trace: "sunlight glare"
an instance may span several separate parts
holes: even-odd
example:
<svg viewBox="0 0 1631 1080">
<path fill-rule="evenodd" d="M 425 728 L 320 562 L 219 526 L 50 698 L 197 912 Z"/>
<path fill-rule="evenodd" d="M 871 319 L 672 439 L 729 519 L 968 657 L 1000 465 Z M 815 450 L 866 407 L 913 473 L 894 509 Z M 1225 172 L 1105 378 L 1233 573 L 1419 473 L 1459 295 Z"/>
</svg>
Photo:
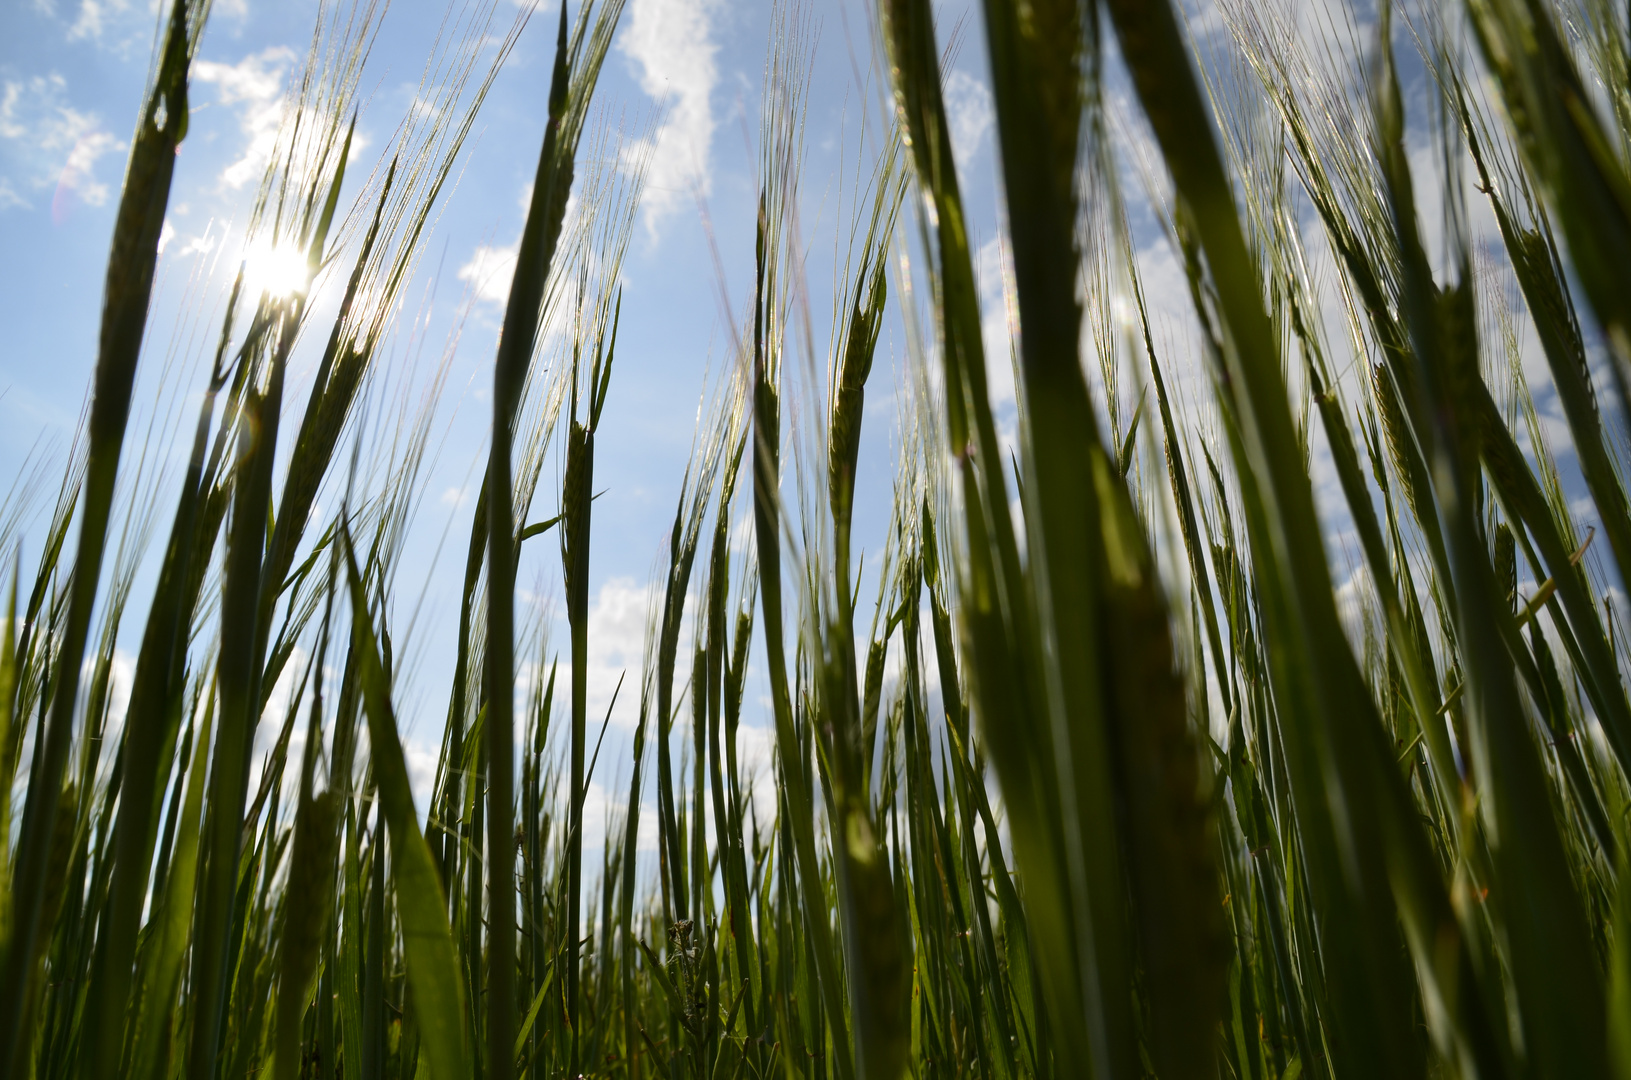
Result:
<svg viewBox="0 0 1631 1080">
<path fill-rule="evenodd" d="M 306 254 L 296 247 L 288 245 L 256 244 L 245 254 L 245 293 L 252 298 L 264 293 L 273 299 L 284 299 L 304 294 L 308 287 L 308 268 Z"/>
</svg>

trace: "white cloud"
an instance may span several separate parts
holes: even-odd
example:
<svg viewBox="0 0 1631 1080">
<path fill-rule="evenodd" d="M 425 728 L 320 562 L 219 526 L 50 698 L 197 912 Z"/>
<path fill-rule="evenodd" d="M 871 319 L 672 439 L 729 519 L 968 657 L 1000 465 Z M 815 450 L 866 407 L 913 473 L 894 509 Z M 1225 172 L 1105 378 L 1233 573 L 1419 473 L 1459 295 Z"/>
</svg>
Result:
<svg viewBox="0 0 1631 1080">
<path fill-rule="evenodd" d="M 614 787 L 610 790 L 599 781 L 593 779 L 586 785 L 583 807 L 584 851 L 598 853 L 603 849 L 608 826 L 621 829 L 626 818 L 628 793 L 625 786 L 621 791 Z M 642 803 L 639 809 L 639 823 L 635 849 L 642 853 L 654 853 L 658 851 L 659 817 L 654 803 Z"/>
<path fill-rule="evenodd" d="M 246 57 L 232 65 L 208 61 L 197 61 L 192 66 L 194 82 L 216 85 L 219 104 L 239 106 L 239 125 L 248 142 L 243 154 L 222 172 L 220 180 L 226 187 L 237 189 L 260 176 L 277 144 L 278 131 L 286 105 L 283 90 L 286 73 L 295 55 L 288 47 L 274 46 Z"/>
<path fill-rule="evenodd" d="M 775 819 L 777 787 L 774 765 L 775 733 L 773 728 L 742 723 L 737 730 L 737 760 L 740 774 L 746 781 L 760 829 L 767 829 Z"/>
<path fill-rule="evenodd" d="M 127 713 L 134 672 L 134 658 L 122 649 L 115 648 L 108 666 L 106 694 L 106 719 L 105 736 L 110 737 L 121 729 Z M 96 661 L 87 658 L 82 667 L 82 682 L 87 686 L 94 677 Z"/>
<path fill-rule="evenodd" d="M 229 105 L 244 102 L 266 104 L 281 97 L 284 77 L 287 68 L 294 58 L 292 50 L 283 46 L 274 46 L 247 57 L 233 65 L 201 60 L 194 63 L 192 69 L 195 80 L 216 85 L 219 89 L 220 103 Z"/>
<path fill-rule="evenodd" d="M 611 714 L 611 727 L 632 731 L 639 720 L 640 688 L 648 623 L 654 616 L 662 584 L 638 585 L 632 577 L 622 576 L 607 579 L 590 598 L 587 635 L 588 640 L 586 691 L 588 717 L 592 728 L 598 731 L 616 692 L 616 705 Z M 682 617 L 678 653 L 682 658 L 689 655 L 695 596 L 688 593 Z M 564 646 L 560 653 L 555 700 L 557 704 L 569 700 L 571 678 L 569 658 Z M 561 632 L 551 640 L 567 641 L 565 612 L 541 596 L 524 596 L 524 600 L 543 607 L 558 620 Z M 688 668 L 683 662 L 676 670 L 675 702 L 682 701 Z M 532 678 L 547 679 L 548 659 Z"/>
<path fill-rule="evenodd" d="M 500 247 L 481 245 L 477 247 L 469 260 L 457 272 L 457 279 L 468 282 L 475 299 L 503 305 L 507 300 L 516 264 L 518 244 Z"/>
<path fill-rule="evenodd" d="M 591 603 L 589 613 L 586 694 L 589 717 L 597 721 L 605 717 L 620 678 L 624 681 L 611 717 L 613 725 L 631 729 L 637 724 L 639 712 L 639 685 L 648 617 L 652 609 L 652 586 L 636 586 L 632 578 L 618 577 L 605 581 Z"/>
<path fill-rule="evenodd" d="M 68 155 L 58 189 L 70 189 L 78 192 L 91 205 L 100 205 L 106 202 L 109 192 L 107 185 L 96 181 L 91 173 L 100 156 L 122 149 L 125 144 L 104 130 L 92 130 L 84 133 L 74 144 Z"/>
<path fill-rule="evenodd" d="M 711 180 L 709 160 L 716 122 L 710 101 L 718 79 L 712 19 L 719 0 L 633 0 L 618 47 L 628 58 L 641 89 L 666 109 L 666 119 L 656 135 L 643 205 L 648 232 L 655 239 L 660 222 L 684 204 L 692 193 L 708 194 Z M 632 156 L 644 147 L 629 147 Z"/>
<path fill-rule="evenodd" d="M 440 745 L 428 746 L 412 738 L 405 738 L 402 742 L 405 761 L 409 776 L 410 786 L 415 798 L 416 804 L 422 810 L 429 806 L 434 787 L 440 752 Z"/>
<path fill-rule="evenodd" d="M 72 0 L 64 5 L 51 0 L 32 0 L 31 6 L 39 13 L 58 22 L 58 6 L 68 9 L 63 18 L 67 22 L 66 39 L 72 43 L 86 42 L 126 60 L 141 60 L 151 46 L 155 18 L 168 11 L 168 4 L 161 5 L 157 0 Z M 247 0 L 215 0 L 211 6 L 211 22 L 224 16 L 241 20 L 248 12 Z"/>
<path fill-rule="evenodd" d="M 306 676 L 310 655 L 306 649 L 297 645 L 293 649 L 266 698 L 266 705 L 262 713 L 260 726 L 257 730 L 257 739 L 266 738 L 270 747 L 290 711 L 300 703 L 300 697 L 305 691 L 302 681 Z"/>
<path fill-rule="evenodd" d="M 991 93 L 982 81 L 960 69 L 954 69 L 945 81 L 944 93 L 951 129 L 954 157 L 960 170 L 965 169 L 982 148 L 993 123 L 993 107 Z"/>
<path fill-rule="evenodd" d="M 21 80 L 6 79 L 0 90 L 0 133 L 9 176 L 0 179 L 0 208 L 29 206 L 24 192 L 56 188 L 52 211 L 59 219 L 69 210 L 73 198 L 91 205 L 104 205 L 110 194 L 109 185 L 95 176 L 99 159 L 124 148 L 125 144 L 104 128 L 98 115 L 78 110 L 66 103 L 67 83 L 61 75 L 54 73 Z"/>
<path fill-rule="evenodd" d="M 90 40 L 101 40 L 108 16 L 121 14 L 130 7 L 128 0 L 81 0 L 78 16 L 68 32 L 69 41 Z"/>
</svg>

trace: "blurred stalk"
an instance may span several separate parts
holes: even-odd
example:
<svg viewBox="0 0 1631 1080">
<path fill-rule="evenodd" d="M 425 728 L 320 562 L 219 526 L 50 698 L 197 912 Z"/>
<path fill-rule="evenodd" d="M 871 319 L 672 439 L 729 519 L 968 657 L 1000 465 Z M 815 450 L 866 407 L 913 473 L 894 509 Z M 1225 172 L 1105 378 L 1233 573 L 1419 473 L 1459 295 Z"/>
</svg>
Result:
<svg viewBox="0 0 1631 1080">
<path fill-rule="evenodd" d="M 84 649 L 100 579 L 110 513 L 152 287 L 160 235 L 170 192 L 177 148 L 188 130 L 188 71 L 207 17 L 208 0 L 173 0 L 135 136 L 115 223 L 105 286 L 98 355 L 90 410 L 84 493 L 66 623 L 58 655 L 49 724 L 44 730 L 39 767 L 32 769 L 9 890 L 8 932 L 0 975 L 0 1073 L 20 1070 L 25 1037 L 19 1029 L 33 989 L 48 861 L 71 739 Z"/>
<path fill-rule="evenodd" d="M 1479 504 L 1478 448 L 1500 422 L 1485 404 L 1477 359 L 1472 267 L 1457 179 L 1445 180 L 1447 230 L 1457 282 L 1436 284 L 1418 233 L 1412 173 L 1404 147 L 1404 106 L 1388 35 L 1390 7 L 1384 7 L 1379 40 L 1381 67 L 1375 90 L 1381 169 L 1402 257 L 1402 309 L 1416 362 L 1414 386 L 1424 415 L 1431 418 L 1429 452 L 1437 511 L 1443 522 L 1456 588 L 1457 640 L 1465 667 L 1472 760 L 1479 783 L 1478 810 L 1492 843 L 1494 886 L 1500 893 L 1508 962 L 1517 981 L 1525 1054 L 1540 1074 L 1588 1078 L 1609 1076 L 1603 1022 L 1605 1001 L 1598 960 L 1569 869 L 1567 852 L 1549 808 L 1545 760 L 1519 703 L 1509 651 L 1501 637 L 1515 635 L 1492 570 Z"/>
</svg>

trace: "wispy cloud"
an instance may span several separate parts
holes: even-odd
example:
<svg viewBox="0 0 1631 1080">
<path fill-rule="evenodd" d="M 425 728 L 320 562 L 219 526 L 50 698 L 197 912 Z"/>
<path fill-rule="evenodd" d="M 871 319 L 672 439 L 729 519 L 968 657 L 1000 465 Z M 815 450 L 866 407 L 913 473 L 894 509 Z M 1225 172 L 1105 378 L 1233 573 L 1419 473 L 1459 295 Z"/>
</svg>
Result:
<svg viewBox="0 0 1631 1080">
<path fill-rule="evenodd" d="M 707 195 L 711 185 L 711 146 L 716 124 L 711 100 L 718 78 L 713 21 L 721 0 L 633 0 L 618 47 L 628 59 L 640 88 L 666 111 L 664 122 L 652 138 L 655 143 L 642 207 L 649 236 L 655 241 L 663 220 L 688 204 L 694 193 Z M 632 154 L 645 148 L 629 147 Z"/>
<path fill-rule="evenodd" d="M 468 283 L 475 299 L 503 305 L 507 299 L 517 260 L 518 245 L 505 246 L 479 245 L 469 260 L 457 270 L 457 279 Z"/>
<path fill-rule="evenodd" d="M 279 126 L 286 106 L 284 87 L 286 74 L 295 57 L 293 51 L 284 46 L 274 46 L 245 57 L 234 65 L 201 60 L 193 64 L 194 82 L 215 85 L 220 105 L 238 107 L 239 126 L 247 141 L 243 154 L 223 170 L 219 179 L 225 187 L 237 189 L 260 177 L 276 145 Z"/>
<path fill-rule="evenodd" d="M 954 156 L 959 169 L 965 169 L 982 148 L 993 123 L 994 114 L 991 93 L 981 80 L 961 69 L 954 69 L 945 81 L 945 100 L 950 122 Z"/>
<path fill-rule="evenodd" d="M 126 144 L 106 129 L 96 114 L 80 110 L 67 103 L 68 87 L 62 75 L 54 73 L 21 80 L 6 80 L 0 90 L 0 140 L 4 141 L 5 175 L 0 176 L 0 209 L 29 206 L 29 194 L 55 188 L 53 210 L 60 220 L 75 199 L 91 205 L 103 205 L 110 196 L 109 184 L 96 176 L 99 159 L 123 149 Z"/>
<path fill-rule="evenodd" d="M 68 32 L 68 40 L 73 41 L 89 40 L 98 41 L 102 39 L 108 22 L 111 18 L 124 13 L 130 7 L 129 0 L 81 0 L 77 17 Z"/>
</svg>

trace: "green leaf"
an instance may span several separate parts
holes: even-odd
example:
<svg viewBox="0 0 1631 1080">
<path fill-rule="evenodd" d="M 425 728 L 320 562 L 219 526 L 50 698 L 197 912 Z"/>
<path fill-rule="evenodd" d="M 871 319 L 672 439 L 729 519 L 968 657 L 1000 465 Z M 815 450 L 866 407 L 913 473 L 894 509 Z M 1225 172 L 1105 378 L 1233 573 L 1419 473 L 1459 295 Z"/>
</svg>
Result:
<svg viewBox="0 0 1631 1080">
<path fill-rule="evenodd" d="M 149 924 L 147 949 L 143 953 L 128 1075 L 137 1080 L 159 1080 L 173 1072 L 164 1054 L 171 1036 L 172 1012 L 193 916 L 194 890 L 200 843 L 200 827 L 208 763 L 207 752 L 215 711 L 215 697 L 212 685 L 202 721 L 195 734 L 185 798 L 181 806 L 181 819 L 163 897 Z"/>
<path fill-rule="evenodd" d="M 387 682 L 375 638 L 367 597 L 347 531 L 344 536 L 362 694 L 369 727 L 374 773 L 392 844 L 392 875 L 403 942 L 405 968 L 432 1080 L 452 1080 L 469 1075 L 463 982 L 439 874 L 420 830 Z"/>
</svg>

